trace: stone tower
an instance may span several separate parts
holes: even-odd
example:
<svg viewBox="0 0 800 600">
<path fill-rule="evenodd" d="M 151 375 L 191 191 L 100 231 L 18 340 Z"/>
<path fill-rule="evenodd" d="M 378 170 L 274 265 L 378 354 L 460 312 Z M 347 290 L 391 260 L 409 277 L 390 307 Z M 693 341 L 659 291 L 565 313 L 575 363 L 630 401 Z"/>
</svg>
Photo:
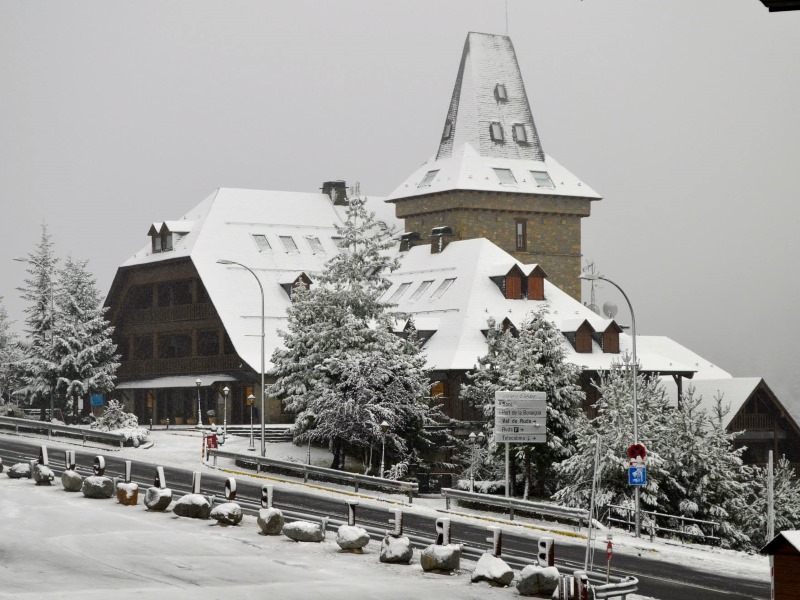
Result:
<svg viewBox="0 0 800 600">
<path fill-rule="evenodd" d="M 526 264 L 539 263 L 546 272 L 549 280 L 580 301 L 581 237 L 581 219 L 590 215 L 591 202 L 601 198 L 597 193 L 544 153 L 536 128 L 512 43 L 508 36 L 468 33 L 437 153 L 402 183 L 386 200 L 395 204 L 397 218 L 405 219 L 405 232 L 419 232 L 424 240 L 433 227 L 450 226 L 455 239 L 487 238 Z"/>
</svg>

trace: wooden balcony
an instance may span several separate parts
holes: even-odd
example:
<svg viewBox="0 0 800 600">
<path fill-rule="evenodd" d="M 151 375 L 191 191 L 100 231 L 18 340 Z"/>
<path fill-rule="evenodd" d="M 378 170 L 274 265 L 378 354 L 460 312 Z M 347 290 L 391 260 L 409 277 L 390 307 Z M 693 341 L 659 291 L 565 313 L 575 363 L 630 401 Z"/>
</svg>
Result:
<svg viewBox="0 0 800 600">
<path fill-rule="evenodd" d="M 202 320 L 217 318 L 217 313 L 212 303 L 205 303 L 203 304 L 192 304 L 164 307 L 156 307 L 145 309 L 140 309 L 127 312 L 124 316 L 124 321 L 126 325 L 148 324 L 157 323 Z"/>
<path fill-rule="evenodd" d="M 198 356 L 170 359 L 132 360 L 123 362 L 117 372 L 117 376 L 122 378 L 137 377 L 153 377 L 157 376 L 240 371 L 245 370 L 241 359 L 236 355 L 216 355 L 218 356 L 199 357 Z"/>
<path fill-rule="evenodd" d="M 767 430 L 771 430 L 775 429 L 776 424 L 773 416 L 769 414 L 739 414 L 732 421 L 728 429 L 732 431 L 738 431 L 745 430 L 750 431 Z"/>
</svg>

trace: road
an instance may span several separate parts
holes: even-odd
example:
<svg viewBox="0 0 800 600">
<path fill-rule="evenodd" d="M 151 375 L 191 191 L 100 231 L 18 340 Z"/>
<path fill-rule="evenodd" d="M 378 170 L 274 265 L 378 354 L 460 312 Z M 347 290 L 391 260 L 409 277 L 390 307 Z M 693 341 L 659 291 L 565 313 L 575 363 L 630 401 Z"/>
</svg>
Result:
<svg viewBox="0 0 800 600">
<path fill-rule="evenodd" d="M 665 600 L 764 600 L 770 597 L 770 584 L 742 578 L 738 579 L 671 564 L 662 560 L 618 554 L 614 556 L 612 574 L 617 576 L 632 575 L 639 579 L 639 594 Z M 344 501 L 326 495 L 281 488 L 275 490 L 274 505 L 283 511 L 288 519 L 330 517 L 332 526 L 347 520 L 347 507 Z M 503 558 L 513 567 L 519 569 L 536 562 L 538 536 L 503 532 Z M 465 544 L 465 556 L 476 558 L 488 548 L 486 528 L 451 516 L 452 542 Z M 41 444 L 0 435 L 0 456 L 7 468 L 17 462 L 27 462 L 38 457 Z M 419 548 L 435 541 L 435 524 L 432 517 L 403 511 L 404 531 Z M 77 469 L 85 474 L 91 472 L 95 456 L 102 453 L 106 462 L 106 475 L 123 477 L 126 460 L 100 451 L 87 452 L 76 450 Z M 388 520 L 394 516 L 388 509 L 362 504 L 357 509 L 357 524 L 382 531 L 394 528 Z M 556 547 L 556 566 L 570 570 L 582 569 L 586 544 L 559 542 Z M 238 479 L 236 501 L 248 512 L 255 514 L 260 506 L 261 484 L 244 479 Z M 163 464 L 167 484 L 177 496 L 191 491 L 193 472 Z M 153 485 L 156 472 L 153 463 L 132 461 L 132 481 L 145 488 Z M 225 476 L 203 471 L 201 493 L 223 499 Z M 59 475 L 64 467 L 64 451 L 49 450 L 50 467 Z"/>
</svg>

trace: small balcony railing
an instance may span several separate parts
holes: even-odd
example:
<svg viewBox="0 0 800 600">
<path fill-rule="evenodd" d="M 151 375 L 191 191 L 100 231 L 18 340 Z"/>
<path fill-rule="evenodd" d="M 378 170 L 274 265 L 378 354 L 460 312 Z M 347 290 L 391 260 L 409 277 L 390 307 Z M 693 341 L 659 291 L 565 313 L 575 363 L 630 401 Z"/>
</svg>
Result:
<svg viewBox="0 0 800 600">
<path fill-rule="evenodd" d="M 124 319 L 126 324 L 142 324 L 170 322 L 200 320 L 217 318 L 217 313 L 212 303 L 204 303 L 202 304 L 191 304 L 163 307 L 155 307 L 144 309 L 133 310 L 126 313 Z"/>
<path fill-rule="evenodd" d="M 730 430 L 737 431 L 746 430 L 750 431 L 759 430 L 773 430 L 775 427 L 775 421 L 773 416 L 769 414 L 738 414 L 733 420 L 730 426 Z"/>
<path fill-rule="evenodd" d="M 239 371 L 244 370 L 242 360 L 236 355 L 198 357 L 197 356 L 180 358 L 166 359 L 135 360 L 122 362 L 116 376 L 125 378 L 129 377 L 171 375 L 202 373 L 209 373 L 223 371 Z"/>
</svg>

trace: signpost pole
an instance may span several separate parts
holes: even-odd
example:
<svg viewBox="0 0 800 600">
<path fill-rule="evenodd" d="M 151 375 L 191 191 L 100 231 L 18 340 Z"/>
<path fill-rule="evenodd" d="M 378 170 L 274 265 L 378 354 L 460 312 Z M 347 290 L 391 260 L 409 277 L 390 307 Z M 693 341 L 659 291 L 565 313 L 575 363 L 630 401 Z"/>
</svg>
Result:
<svg viewBox="0 0 800 600">
<path fill-rule="evenodd" d="M 510 498 L 510 464 L 509 460 L 510 452 L 510 445 L 507 441 L 505 444 L 505 496 Z"/>
</svg>

